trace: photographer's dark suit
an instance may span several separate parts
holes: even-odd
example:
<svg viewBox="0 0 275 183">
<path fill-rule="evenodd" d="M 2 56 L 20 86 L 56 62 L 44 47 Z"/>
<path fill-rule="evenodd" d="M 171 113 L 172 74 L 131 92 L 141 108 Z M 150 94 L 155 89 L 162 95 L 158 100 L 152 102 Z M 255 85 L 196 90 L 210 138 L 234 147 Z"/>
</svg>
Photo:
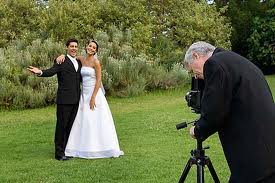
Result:
<svg viewBox="0 0 275 183">
<path fill-rule="evenodd" d="M 202 101 L 201 116 L 195 127 L 195 134 L 197 139 L 204 140 L 213 133 L 218 132 L 229 167 L 231 171 L 231 182 L 249 183 L 260 182 L 275 182 L 274 176 L 275 172 L 275 110 L 273 98 L 269 87 L 262 72 L 253 64 L 245 58 L 233 52 L 226 51 L 222 49 L 217 48 L 212 55 L 206 62 L 204 66 L 204 73 L 205 87 Z"/>
<path fill-rule="evenodd" d="M 81 76 L 80 74 L 81 64 L 78 60 L 78 70 L 76 71 L 74 66 L 71 60 L 66 56 L 64 62 L 60 65 L 56 63 L 50 68 L 46 70 L 42 70 L 42 74 L 41 77 L 49 77 L 57 74 L 58 82 L 57 99 L 56 97 L 57 109 L 57 119 L 55 135 L 55 156 L 57 159 L 63 157 L 65 149 L 71 128 L 75 118 L 78 108 L 79 101 L 80 97 L 80 86 Z"/>
</svg>

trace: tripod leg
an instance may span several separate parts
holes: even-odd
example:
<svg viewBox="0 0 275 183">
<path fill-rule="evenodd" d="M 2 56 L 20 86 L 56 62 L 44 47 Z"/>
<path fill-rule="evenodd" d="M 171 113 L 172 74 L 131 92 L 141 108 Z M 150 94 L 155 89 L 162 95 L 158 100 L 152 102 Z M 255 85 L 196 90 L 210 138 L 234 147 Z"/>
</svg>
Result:
<svg viewBox="0 0 275 183">
<path fill-rule="evenodd" d="M 197 183 L 204 183 L 204 169 L 203 165 L 198 162 L 197 163 Z"/>
<path fill-rule="evenodd" d="M 220 183 L 219 179 L 212 164 L 211 160 L 208 158 L 206 161 L 206 163 L 210 172 L 215 183 Z"/>
<path fill-rule="evenodd" d="M 183 183 L 185 180 L 187 176 L 190 169 L 194 162 L 192 158 L 190 158 L 187 163 L 179 180 L 178 183 Z"/>
</svg>

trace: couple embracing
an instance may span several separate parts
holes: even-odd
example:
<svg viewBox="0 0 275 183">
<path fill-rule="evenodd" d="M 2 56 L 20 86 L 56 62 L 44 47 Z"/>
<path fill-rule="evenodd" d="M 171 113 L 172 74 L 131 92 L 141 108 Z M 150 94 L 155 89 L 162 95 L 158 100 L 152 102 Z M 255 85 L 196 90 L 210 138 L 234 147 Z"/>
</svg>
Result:
<svg viewBox="0 0 275 183">
<path fill-rule="evenodd" d="M 56 112 L 57 118 L 55 134 L 55 159 L 62 161 L 68 160 L 72 157 L 76 157 L 89 159 L 115 157 L 118 157 L 124 154 L 120 149 L 112 115 L 105 97 L 101 85 L 101 68 L 99 60 L 93 56 L 98 52 L 98 43 L 93 40 L 89 40 L 86 45 L 86 50 L 87 56 L 77 56 L 78 42 L 76 39 L 69 39 L 66 43 L 67 54 L 61 63 L 55 60 L 54 65 L 50 68 L 45 70 L 41 70 L 35 67 L 30 66 L 28 70 L 36 74 L 40 77 L 50 77 L 57 74 L 58 81 L 57 100 L 56 98 L 57 108 Z M 80 90 L 80 84 L 82 81 L 82 90 Z"/>
</svg>

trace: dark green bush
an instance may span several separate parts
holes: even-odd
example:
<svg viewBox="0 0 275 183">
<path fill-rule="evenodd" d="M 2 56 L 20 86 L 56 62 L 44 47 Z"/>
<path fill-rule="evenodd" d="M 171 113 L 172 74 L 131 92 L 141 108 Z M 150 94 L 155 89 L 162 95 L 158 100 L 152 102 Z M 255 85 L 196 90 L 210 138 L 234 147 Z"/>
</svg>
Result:
<svg viewBox="0 0 275 183">
<path fill-rule="evenodd" d="M 266 66 L 270 67 L 270 66 L 275 64 L 275 8 L 266 12 L 266 17 L 262 18 L 256 16 L 253 22 L 253 31 L 248 41 L 249 54 L 248 55 L 251 60 L 255 63 L 261 67 Z"/>
</svg>

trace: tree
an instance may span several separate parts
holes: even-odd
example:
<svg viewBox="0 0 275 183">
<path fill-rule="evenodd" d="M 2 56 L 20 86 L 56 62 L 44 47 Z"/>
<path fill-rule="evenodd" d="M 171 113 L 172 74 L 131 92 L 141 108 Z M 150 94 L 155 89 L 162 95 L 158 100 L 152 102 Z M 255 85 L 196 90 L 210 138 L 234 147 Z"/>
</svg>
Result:
<svg viewBox="0 0 275 183">
<path fill-rule="evenodd" d="M 228 11 L 226 11 L 224 15 L 230 18 L 230 19 L 233 29 L 231 38 L 232 50 L 239 53 L 244 56 L 247 56 L 248 52 L 248 45 L 247 40 L 250 36 L 253 30 L 252 31 L 252 26 L 254 17 L 258 16 L 259 17 L 264 17 L 265 15 L 266 10 L 270 7 L 268 2 L 262 3 L 258 0 L 248 0 L 244 1 L 236 0 L 215 0 L 216 3 L 218 7 L 221 7 L 228 6 Z"/>
<path fill-rule="evenodd" d="M 221 47 L 230 48 L 230 43 L 229 38 L 231 34 L 231 27 L 228 20 L 220 14 L 225 10 L 223 8 L 219 13 L 215 6 L 210 6 L 204 1 L 197 2 L 192 0 L 188 0 L 184 1 L 180 0 L 147 0 L 147 6 L 148 12 L 152 18 L 153 33 L 153 37 L 151 53 L 155 56 L 160 57 L 160 63 L 167 65 L 168 69 L 173 65 L 173 61 L 182 60 L 182 50 L 191 45 L 193 42 L 201 40 L 209 42 Z"/>
<path fill-rule="evenodd" d="M 26 41 L 34 39 L 37 37 L 36 30 L 38 29 L 38 25 L 36 21 L 39 15 L 39 10 L 35 1 L 25 0 L 4 0 L 0 2 L 0 20 L 1 24 L 0 39 L 0 47 L 2 47 L 12 40 L 21 39 L 25 39 Z"/>
<path fill-rule="evenodd" d="M 275 8 L 272 8 L 266 12 L 266 16 L 264 17 L 255 17 L 253 23 L 252 27 L 253 31 L 249 39 L 248 40 L 249 56 L 252 61 L 261 67 L 269 67 L 275 64 L 275 33 L 274 35 L 275 29 Z"/>
<path fill-rule="evenodd" d="M 197 40 L 204 40 L 226 47 L 230 47 L 230 43 L 226 41 L 230 35 L 231 28 L 229 22 L 220 14 L 225 10 L 223 9 L 219 13 L 215 6 L 210 6 L 203 0 L 198 2 L 191 0 L 186 1 L 178 0 L 151 0 L 147 2 L 148 12 L 152 17 L 154 37 L 163 36 L 169 37 L 170 39 L 175 41 L 178 45 L 184 47 L 189 45 L 193 42 Z M 226 40 L 223 42 L 220 40 Z"/>
</svg>

